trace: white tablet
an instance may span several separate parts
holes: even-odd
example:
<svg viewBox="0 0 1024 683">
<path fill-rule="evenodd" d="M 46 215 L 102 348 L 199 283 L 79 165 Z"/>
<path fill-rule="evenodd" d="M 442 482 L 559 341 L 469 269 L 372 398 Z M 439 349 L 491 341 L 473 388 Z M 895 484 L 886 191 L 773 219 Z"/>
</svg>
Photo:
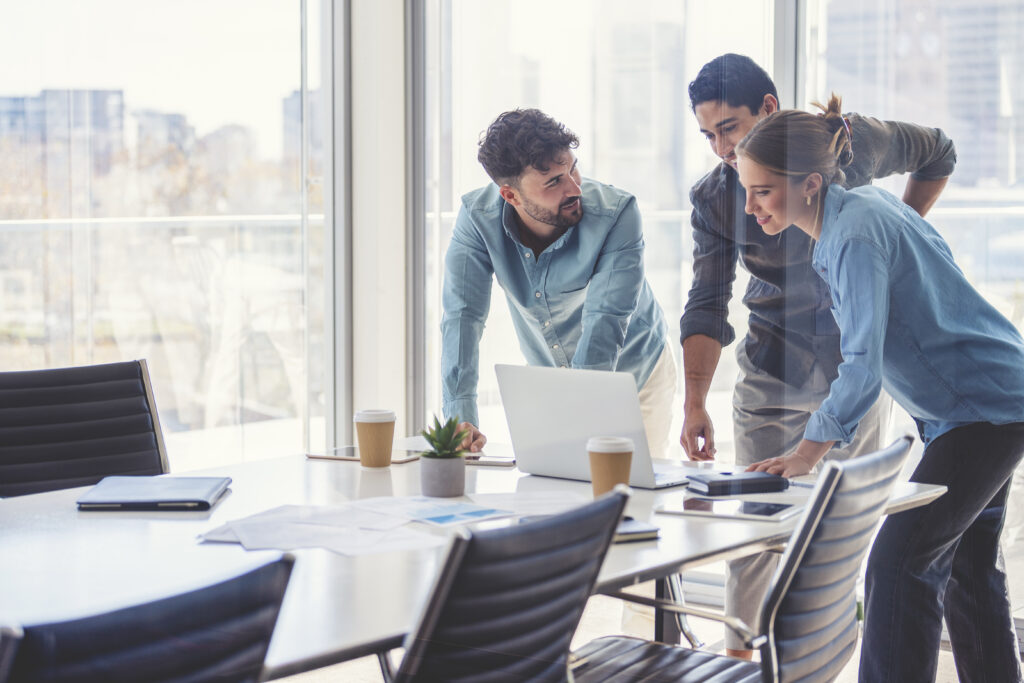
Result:
<svg viewBox="0 0 1024 683">
<path fill-rule="evenodd" d="M 661 513 L 702 516 L 709 517 L 777 522 L 793 516 L 801 512 L 803 506 L 785 503 L 761 502 L 732 499 L 706 498 L 695 496 L 688 496 L 659 505 L 655 510 Z"/>
</svg>

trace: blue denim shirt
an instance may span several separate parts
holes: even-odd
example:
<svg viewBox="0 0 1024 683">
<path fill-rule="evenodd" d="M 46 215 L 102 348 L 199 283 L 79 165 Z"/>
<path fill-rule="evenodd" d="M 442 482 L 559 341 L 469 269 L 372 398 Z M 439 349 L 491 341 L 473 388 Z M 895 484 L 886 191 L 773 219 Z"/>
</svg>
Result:
<svg viewBox="0 0 1024 683">
<path fill-rule="evenodd" d="M 479 343 L 489 310 L 492 275 L 504 290 L 522 352 L 530 365 L 626 371 L 634 375 L 638 388 L 645 384 L 666 343 L 667 325 L 644 274 L 644 243 L 640 214 L 633 195 L 586 178 L 582 184 L 583 217 L 537 257 L 521 242 L 513 207 L 504 202 L 495 184 L 464 195 L 446 256 L 442 303 L 442 382 L 444 415 L 478 424 L 477 399 Z"/>
<path fill-rule="evenodd" d="M 834 315 L 841 332 L 842 362 L 827 399 L 809 421 L 804 436 L 810 440 L 849 442 L 857 423 L 875 401 L 882 386 L 916 419 L 926 443 L 958 426 L 978 422 L 998 424 L 1024 421 L 1024 341 L 1017 329 L 972 287 L 953 259 L 949 246 L 932 226 L 894 196 L 878 188 L 862 187 L 850 191 L 833 184 L 827 190 L 821 236 L 813 252 L 812 267 L 830 287 Z"/>
<path fill-rule="evenodd" d="M 838 331 L 829 310 L 831 304 L 827 288 L 810 268 L 813 245 L 805 232 L 790 229 L 777 236 L 767 236 L 751 215 L 744 214 L 745 194 L 734 169 L 724 162 L 698 182 L 691 191 L 694 248 L 693 279 L 680 324 L 681 341 L 694 334 L 707 335 L 725 346 L 733 341 L 736 333 L 728 321 L 728 306 L 739 260 L 751 275 L 743 300 L 750 311 L 746 353 L 755 367 L 792 386 L 803 386 L 817 361 L 831 380 L 841 359 Z M 932 180 L 950 176 L 956 163 L 956 150 L 951 140 L 939 129 L 849 114 L 854 155 L 852 164 L 846 170 L 846 188 L 870 184 L 874 178 L 909 172 L 917 179 Z"/>
</svg>

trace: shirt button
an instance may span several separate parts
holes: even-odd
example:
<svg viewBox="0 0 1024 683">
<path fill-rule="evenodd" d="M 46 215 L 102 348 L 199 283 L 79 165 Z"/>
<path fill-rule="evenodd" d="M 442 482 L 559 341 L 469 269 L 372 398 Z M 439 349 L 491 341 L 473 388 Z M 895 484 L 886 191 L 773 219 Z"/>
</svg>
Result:
<svg viewBox="0 0 1024 683">
<path fill-rule="evenodd" d="M 554 344 L 553 346 L 552 344 L 552 349 L 558 349 L 559 347 L 559 345 L 558 344 Z"/>
<path fill-rule="evenodd" d="M 541 291 L 540 293 L 539 291 L 535 293 L 535 297 L 538 298 L 542 297 L 541 296 Z"/>
<path fill-rule="evenodd" d="M 545 327 L 547 327 L 551 325 L 550 321 L 545 321 L 543 325 Z"/>
<path fill-rule="evenodd" d="M 528 252 L 524 252 L 525 259 L 526 258 L 531 258 L 532 254 L 531 252 L 527 251 Z"/>
</svg>

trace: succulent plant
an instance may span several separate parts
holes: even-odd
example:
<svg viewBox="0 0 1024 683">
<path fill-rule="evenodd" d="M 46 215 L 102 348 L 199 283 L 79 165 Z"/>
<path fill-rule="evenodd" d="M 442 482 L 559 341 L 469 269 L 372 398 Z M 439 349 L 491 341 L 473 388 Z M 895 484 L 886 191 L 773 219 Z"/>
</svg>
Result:
<svg viewBox="0 0 1024 683">
<path fill-rule="evenodd" d="M 465 430 L 458 430 L 458 417 L 452 417 L 442 425 L 435 414 L 432 427 L 421 431 L 422 436 L 426 439 L 431 449 L 423 452 L 422 456 L 428 458 L 452 458 L 461 457 L 465 451 L 459 447 L 469 432 Z"/>
</svg>

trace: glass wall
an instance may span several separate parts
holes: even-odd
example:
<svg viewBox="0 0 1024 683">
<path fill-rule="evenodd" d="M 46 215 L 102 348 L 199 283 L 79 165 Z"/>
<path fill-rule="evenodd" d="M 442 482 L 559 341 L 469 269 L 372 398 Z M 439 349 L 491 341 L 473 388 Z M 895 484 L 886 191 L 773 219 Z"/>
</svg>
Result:
<svg viewBox="0 0 1024 683">
<path fill-rule="evenodd" d="M 440 411 L 439 358 L 440 297 L 444 257 L 461 195 L 490 182 L 475 158 L 480 134 L 500 112 L 519 107 L 538 107 L 567 125 L 581 138 L 577 154 L 583 175 L 635 193 L 645 222 L 647 276 L 665 313 L 673 341 L 678 335 L 678 321 L 690 282 L 691 251 L 688 188 L 717 164 L 688 107 L 687 86 L 704 62 L 726 51 L 744 52 L 771 70 L 771 3 L 743 1 L 741 13 L 734 4 L 670 0 L 578 0 L 554 3 L 537 0 L 429 0 L 427 15 L 427 168 L 426 309 L 427 411 Z M 492 368 L 498 362 L 524 363 L 501 290 L 496 286 L 481 349 L 480 426 L 491 440 L 507 442 L 507 431 Z M 735 365 L 725 353 L 712 400 L 726 425 Z M 734 323 L 745 330 L 743 307 L 733 306 Z M 722 430 L 723 443 L 732 438 Z"/>
<path fill-rule="evenodd" d="M 317 99 L 319 73 L 316 7 L 311 8 L 311 40 L 303 45 L 300 0 L 139 3 L 128 0 L 55 0 L 7 6 L 0 27 L 0 61 L 10 66 L 0 74 L 0 350 L 6 371 L 147 358 L 174 471 L 303 450 L 308 437 L 323 441 L 323 217 L 321 183 L 324 143 Z M 308 89 L 302 92 L 303 53 L 310 55 Z"/>
</svg>

